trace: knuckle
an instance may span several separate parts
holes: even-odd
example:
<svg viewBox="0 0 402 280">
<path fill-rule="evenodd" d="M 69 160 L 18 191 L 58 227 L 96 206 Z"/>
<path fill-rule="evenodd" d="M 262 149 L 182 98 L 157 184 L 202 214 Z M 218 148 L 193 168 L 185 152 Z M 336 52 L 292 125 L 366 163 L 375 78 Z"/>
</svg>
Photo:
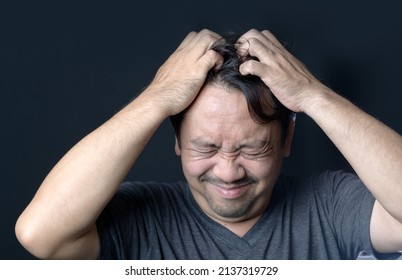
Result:
<svg viewBox="0 0 402 280">
<path fill-rule="evenodd" d="M 208 69 L 208 70 L 219 61 L 221 60 L 221 56 L 216 52 L 212 50 L 208 50 L 205 54 L 203 60 L 205 64 Z"/>
<path fill-rule="evenodd" d="M 250 70 L 254 70 L 258 67 L 259 63 L 255 60 L 249 60 L 246 65 Z"/>
<path fill-rule="evenodd" d="M 253 45 L 259 45 L 260 43 L 259 39 L 258 39 L 254 37 L 253 37 L 249 39 L 249 43 Z"/>
<path fill-rule="evenodd" d="M 254 60 L 249 60 L 240 65 L 240 69 L 242 72 L 249 73 L 254 73 L 258 67 L 258 62 Z"/>
<path fill-rule="evenodd" d="M 205 28 L 204 28 L 199 32 L 200 34 L 207 33 L 211 32 L 209 29 Z"/>
<path fill-rule="evenodd" d="M 252 36 L 253 35 L 260 33 L 257 29 L 253 28 L 249 30 L 249 32 Z"/>
<path fill-rule="evenodd" d="M 200 31 L 199 35 L 204 39 L 204 38 L 207 39 L 216 39 L 216 34 L 213 32 L 207 29 L 204 29 Z"/>
<path fill-rule="evenodd" d="M 247 32 L 242 35 L 243 38 L 247 38 L 248 41 L 249 39 L 254 37 L 258 35 L 257 34 L 260 32 L 258 30 L 253 28 L 253 29 L 248 30 Z"/>
<path fill-rule="evenodd" d="M 265 35 L 272 35 L 272 31 L 271 33 L 270 31 L 266 29 L 261 32 L 262 33 Z"/>
</svg>

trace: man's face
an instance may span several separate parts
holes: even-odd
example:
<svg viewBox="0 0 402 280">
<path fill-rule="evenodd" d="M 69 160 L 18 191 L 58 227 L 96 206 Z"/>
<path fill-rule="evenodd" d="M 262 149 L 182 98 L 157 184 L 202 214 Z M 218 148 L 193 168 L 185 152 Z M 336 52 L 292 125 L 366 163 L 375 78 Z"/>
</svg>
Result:
<svg viewBox="0 0 402 280">
<path fill-rule="evenodd" d="M 185 114 L 180 131 L 180 143 L 176 143 L 176 153 L 181 156 L 183 171 L 195 199 L 204 212 L 215 220 L 221 223 L 243 221 L 259 217 L 268 205 L 274 185 L 280 172 L 283 157 L 288 155 L 290 151 L 290 141 L 281 142 L 281 129 L 279 120 L 264 125 L 256 123 L 249 114 L 245 97 L 240 91 L 234 90 L 228 91 L 223 87 L 214 84 L 205 86 L 201 91 L 197 98 Z"/>
</svg>

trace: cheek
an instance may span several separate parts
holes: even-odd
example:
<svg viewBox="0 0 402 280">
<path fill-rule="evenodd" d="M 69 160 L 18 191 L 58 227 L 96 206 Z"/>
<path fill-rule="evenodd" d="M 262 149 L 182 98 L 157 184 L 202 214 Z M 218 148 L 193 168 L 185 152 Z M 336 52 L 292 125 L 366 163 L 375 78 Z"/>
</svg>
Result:
<svg viewBox="0 0 402 280">
<path fill-rule="evenodd" d="M 282 158 L 276 156 L 276 154 L 260 160 L 245 160 L 241 163 L 247 171 L 250 174 L 258 178 L 260 182 L 269 182 L 273 180 L 277 177 L 280 172 L 282 164 Z"/>
<path fill-rule="evenodd" d="M 213 164 L 213 161 L 209 159 L 200 159 L 194 160 L 189 158 L 184 154 L 183 153 L 181 159 L 183 171 L 188 180 L 190 177 L 199 177 L 205 173 L 212 168 Z"/>
<path fill-rule="evenodd" d="M 264 180 L 269 177 L 270 177 L 270 173 L 272 173 L 273 161 L 270 159 L 262 161 L 248 161 L 244 163 L 243 164 L 244 168 L 248 171 L 247 172 L 251 174 L 260 180 Z"/>
</svg>

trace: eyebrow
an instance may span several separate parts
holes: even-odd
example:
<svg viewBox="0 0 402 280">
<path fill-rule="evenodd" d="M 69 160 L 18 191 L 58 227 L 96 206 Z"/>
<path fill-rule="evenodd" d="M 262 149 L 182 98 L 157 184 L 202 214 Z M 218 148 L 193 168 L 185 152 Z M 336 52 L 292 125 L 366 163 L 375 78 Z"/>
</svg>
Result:
<svg viewBox="0 0 402 280">
<path fill-rule="evenodd" d="M 200 147 L 218 147 L 215 144 L 207 140 L 200 138 L 194 138 L 196 139 L 191 139 L 190 142 L 193 146 Z"/>
<path fill-rule="evenodd" d="M 236 149 L 245 148 L 255 148 L 257 149 L 265 147 L 270 145 L 270 141 L 268 140 L 251 140 L 253 141 L 243 143 L 236 147 Z M 190 142 L 193 146 L 200 147 L 211 147 L 215 148 L 219 147 L 215 144 L 205 139 L 199 138 L 194 138 L 196 139 L 191 139 Z"/>
</svg>

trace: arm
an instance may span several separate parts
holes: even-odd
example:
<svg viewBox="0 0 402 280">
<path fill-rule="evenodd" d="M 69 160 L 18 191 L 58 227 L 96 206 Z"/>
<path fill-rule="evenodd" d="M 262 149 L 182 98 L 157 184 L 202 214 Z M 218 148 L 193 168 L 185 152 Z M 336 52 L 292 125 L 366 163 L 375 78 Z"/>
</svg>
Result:
<svg viewBox="0 0 402 280">
<path fill-rule="evenodd" d="M 164 119 L 185 109 L 195 98 L 203 84 L 208 71 L 221 60 L 220 56 L 209 48 L 220 36 L 207 30 L 198 33 L 192 32 L 184 40 L 178 48 L 161 67 L 149 87 L 133 101 L 109 120 L 75 145 L 56 165 L 43 182 L 32 201 L 18 219 L 16 226 L 16 235 L 24 247 L 34 255 L 40 258 L 64 258 L 91 259 L 96 258 L 99 252 L 98 234 L 95 223 L 102 210 L 114 195 L 123 180 L 148 141 Z"/>
<path fill-rule="evenodd" d="M 280 101 L 291 110 L 298 112 L 304 112 L 316 122 L 333 142 L 348 161 L 376 199 L 372 215 L 370 233 L 372 242 L 375 249 L 381 252 L 394 252 L 402 249 L 402 137 L 390 128 L 364 112 L 357 107 L 322 84 L 308 71 L 304 65 L 289 53 L 285 49 L 271 33 L 267 31 L 260 32 L 255 30 L 251 30 L 241 37 L 249 42 L 243 43 L 239 48 L 245 48 L 248 43 L 250 54 L 259 58 L 260 62 L 254 61 L 245 62 L 239 70 L 244 74 L 251 74 L 260 76 Z"/>
</svg>

